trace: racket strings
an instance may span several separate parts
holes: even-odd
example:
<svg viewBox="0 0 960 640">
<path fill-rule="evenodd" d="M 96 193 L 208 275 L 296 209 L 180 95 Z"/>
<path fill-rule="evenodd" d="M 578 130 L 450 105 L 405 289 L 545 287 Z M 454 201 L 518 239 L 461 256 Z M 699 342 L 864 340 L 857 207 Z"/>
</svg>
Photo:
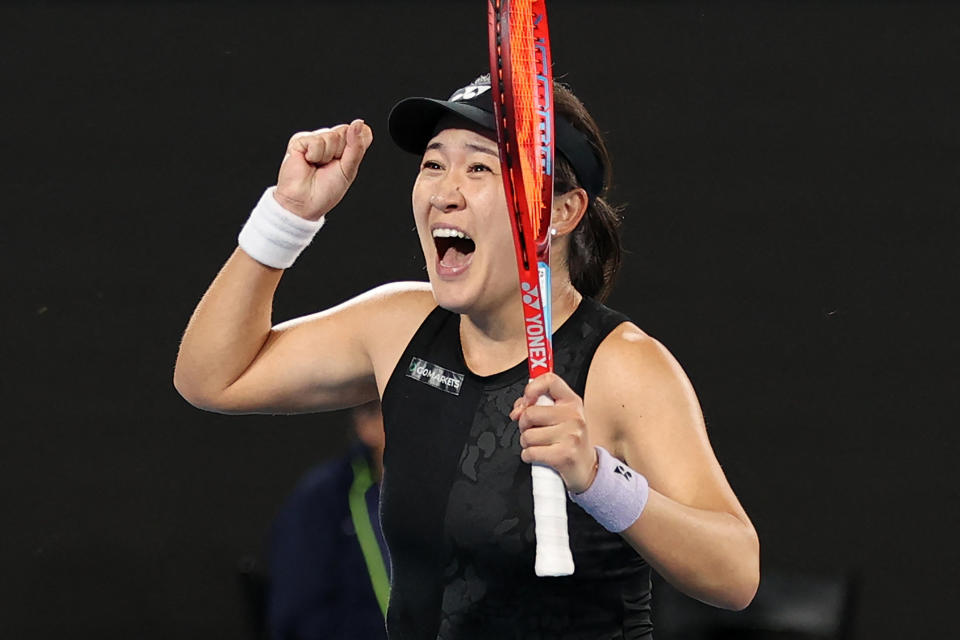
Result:
<svg viewBox="0 0 960 640">
<path fill-rule="evenodd" d="M 537 57 L 539 53 L 534 40 L 534 14 L 531 2 L 515 2 L 510 5 L 508 17 L 511 36 L 510 56 L 513 104 L 516 132 L 515 142 L 520 163 L 519 171 L 527 204 L 526 210 L 529 216 L 534 237 L 539 238 L 545 236 L 545 229 L 541 228 L 544 221 L 543 177 L 542 168 L 544 157 L 542 148 L 541 127 L 542 117 L 540 107 L 544 102 L 537 80 Z"/>
</svg>

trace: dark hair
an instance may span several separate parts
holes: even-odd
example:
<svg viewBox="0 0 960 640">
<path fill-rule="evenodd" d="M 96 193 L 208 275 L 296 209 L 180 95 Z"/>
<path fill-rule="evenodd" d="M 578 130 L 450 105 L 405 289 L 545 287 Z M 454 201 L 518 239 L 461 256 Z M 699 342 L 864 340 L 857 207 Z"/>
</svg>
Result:
<svg viewBox="0 0 960 640">
<path fill-rule="evenodd" d="M 565 84 L 555 81 L 553 98 L 557 115 L 564 118 L 585 136 L 602 166 L 604 173 L 603 187 L 600 193 L 590 198 L 586 212 L 570 238 L 567 265 L 571 283 L 583 295 L 603 301 L 609 296 L 622 260 L 622 249 L 620 233 L 622 207 L 613 206 L 606 199 L 612 175 L 610 156 L 598 126 L 583 104 Z M 561 154 L 556 155 L 554 192 L 558 195 L 583 186 L 578 179 L 570 163 Z"/>
</svg>

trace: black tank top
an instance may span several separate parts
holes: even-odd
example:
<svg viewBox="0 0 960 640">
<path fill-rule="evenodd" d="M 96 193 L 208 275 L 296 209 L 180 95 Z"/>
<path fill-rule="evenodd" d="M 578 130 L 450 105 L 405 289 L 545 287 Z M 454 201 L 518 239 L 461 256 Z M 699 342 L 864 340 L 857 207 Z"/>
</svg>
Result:
<svg viewBox="0 0 960 640">
<path fill-rule="evenodd" d="M 476 376 L 466 367 L 459 336 L 459 316 L 438 307 L 426 318 L 407 347 L 387 385 L 382 400 L 386 438 L 381 504 L 382 524 L 392 563 L 392 585 L 387 621 L 390 640 L 538 639 L 647 640 L 653 636 L 650 614 L 650 568 L 619 535 L 608 532 L 574 503 L 567 501 L 571 546 L 576 566 L 574 576 L 541 579 L 534 574 L 535 547 L 530 467 L 520 459 L 519 432 L 507 416 L 528 380 L 527 362 L 492 376 Z M 554 335 L 555 371 L 582 397 L 591 360 L 602 339 L 628 318 L 586 298 Z"/>
</svg>

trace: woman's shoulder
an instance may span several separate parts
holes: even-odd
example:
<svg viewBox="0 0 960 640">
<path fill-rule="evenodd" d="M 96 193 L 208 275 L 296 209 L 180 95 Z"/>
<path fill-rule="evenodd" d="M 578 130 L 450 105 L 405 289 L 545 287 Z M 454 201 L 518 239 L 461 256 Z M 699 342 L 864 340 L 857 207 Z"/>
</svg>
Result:
<svg viewBox="0 0 960 640">
<path fill-rule="evenodd" d="M 638 436 L 653 437 L 659 433 L 702 432 L 702 418 L 694 389 L 679 362 L 662 343 L 632 322 L 626 321 L 617 326 L 603 341 L 597 350 L 588 375 L 585 399 L 601 419 L 608 424 L 615 440 L 622 442 Z"/>
<path fill-rule="evenodd" d="M 665 345 L 631 321 L 625 320 L 608 333 L 597 349 L 590 367 L 588 379 L 588 390 L 601 396 L 608 402 L 626 407 L 634 405 L 668 404 L 692 397 L 692 386 L 681 365 Z"/>
<path fill-rule="evenodd" d="M 437 306 L 429 283 L 407 281 L 389 283 L 375 288 L 359 296 L 354 301 L 356 313 L 352 314 L 354 322 L 364 324 L 361 330 L 365 336 L 368 352 L 373 362 L 381 393 L 392 371 L 406 346 L 429 315 Z"/>
<path fill-rule="evenodd" d="M 399 307 L 407 306 L 424 307 L 428 306 L 432 308 L 435 304 L 431 288 L 429 282 L 413 281 L 397 281 L 383 284 L 367 291 L 355 299 L 358 303 L 376 304 L 387 304 Z"/>
<path fill-rule="evenodd" d="M 387 283 L 368 290 L 334 307 L 316 315 L 338 315 L 347 317 L 350 322 L 361 323 L 369 327 L 376 327 L 380 324 L 402 322 L 407 318 L 414 319 L 418 317 L 422 320 L 436 306 L 429 283 L 409 281 Z"/>
<path fill-rule="evenodd" d="M 351 308 L 352 321 L 364 324 L 366 329 L 373 330 L 376 334 L 387 335 L 412 333 L 423 321 L 436 306 L 429 282 L 403 281 L 384 284 L 367 291 L 347 303 Z"/>
<path fill-rule="evenodd" d="M 668 382 L 678 376 L 686 378 L 677 360 L 663 344 L 630 320 L 623 318 L 621 322 L 611 330 L 601 342 L 594 357 L 594 363 L 599 371 L 609 373 L 611 383 L 621 380 L 620 384 L 630 384 L 630 380 L 624 380 L 624 373 L 634 379 L 638 378 Z"/>
<path fill-rule="evenodd" d="M 366 329 L 381 330 L 383 325 L 402 323 L 406 320 L 412 321 L 418 318 L 421 322 L 436 305 L 428 282 L 403 281 L 384 284 L 364 292 L 325 310 L 281 323 L 275 328 L 280 329 L 296 328 L 302 325 L 319 326 L 329 320 L 333 320 L 345 329 L 352 328 L 354 333 L 363 333 Z"/>
</svg>

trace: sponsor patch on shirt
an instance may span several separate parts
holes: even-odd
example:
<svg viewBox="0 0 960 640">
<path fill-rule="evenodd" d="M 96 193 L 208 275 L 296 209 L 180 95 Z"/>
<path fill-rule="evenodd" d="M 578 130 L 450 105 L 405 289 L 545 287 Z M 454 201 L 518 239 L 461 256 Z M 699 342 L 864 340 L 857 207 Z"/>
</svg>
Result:
<svg viewBox="0 0 960 640">
<path fill-rule="evenodd" d="M 415 357 L 411 361 L 406 376 L 448 393 L 459 396 L 464 378 L 464 374 L 457 373 Z"/>
</svg>

